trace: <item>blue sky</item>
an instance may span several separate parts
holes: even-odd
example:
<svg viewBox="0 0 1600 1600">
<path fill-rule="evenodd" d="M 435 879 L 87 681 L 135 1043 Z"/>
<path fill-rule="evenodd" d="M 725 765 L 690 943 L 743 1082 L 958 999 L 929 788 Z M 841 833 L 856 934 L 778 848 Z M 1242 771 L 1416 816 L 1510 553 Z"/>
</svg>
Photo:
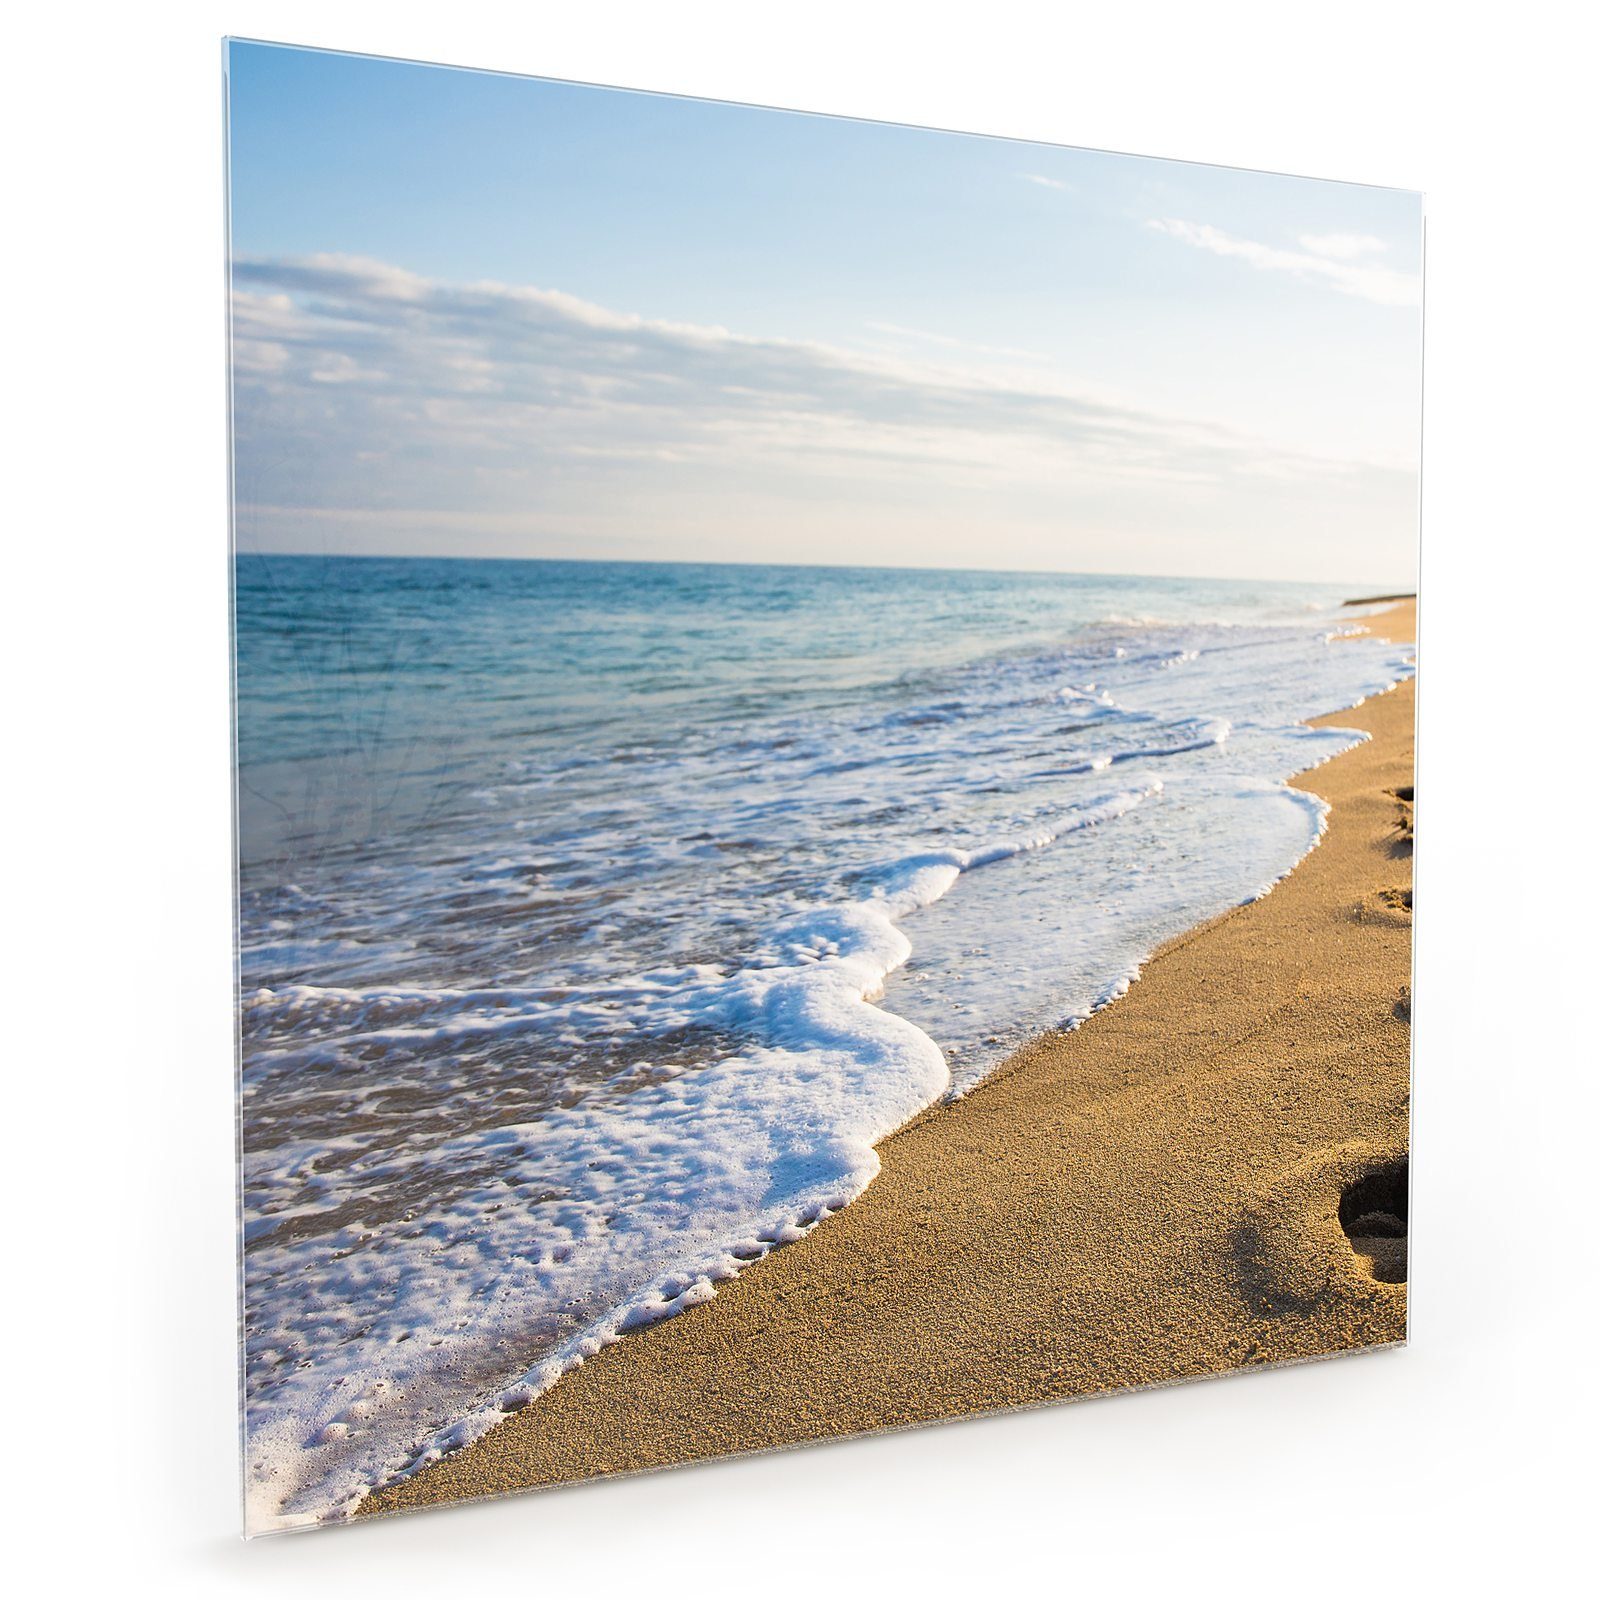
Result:
<svg viewBox="0 0 1600 1600">
<path fill-rule="evenodd" d="M 242 547 L 404 553 L 798 560 L 1409 581 L 1413 573 L 1420 375 L 1420 197 L 1396 191 L 235 42 L 229 48 L 238 522 Z"/>
</svg>

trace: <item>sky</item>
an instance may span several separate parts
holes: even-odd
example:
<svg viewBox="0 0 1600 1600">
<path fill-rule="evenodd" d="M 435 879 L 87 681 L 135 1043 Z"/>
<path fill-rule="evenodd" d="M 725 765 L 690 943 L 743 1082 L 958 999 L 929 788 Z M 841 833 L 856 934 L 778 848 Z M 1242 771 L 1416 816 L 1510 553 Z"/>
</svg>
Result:
<svg viewBox="0 0 1600 1600">
<path fill-rule="evenodd" d="M 236 535 L 240 549 L 321 553 L 800 562 L 1354 581 L 1411 588 L 1415 572 L 1421 373 L 1421 197 L 1410 192 L 233 41 L 228 47 Z"/>
</svg>

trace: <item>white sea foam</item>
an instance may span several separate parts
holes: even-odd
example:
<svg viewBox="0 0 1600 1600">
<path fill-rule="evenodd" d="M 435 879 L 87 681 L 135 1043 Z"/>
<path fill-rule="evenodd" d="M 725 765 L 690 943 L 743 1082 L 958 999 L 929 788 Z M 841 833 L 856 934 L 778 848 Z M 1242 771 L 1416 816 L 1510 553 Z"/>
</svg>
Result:
<svg viewBox="0 0 1600 1600">
<path fill-rule="evenodd" d="M 859 1194 L 879 1170 L 874 1145 L 949 1088 L 949 1072 L 941 1049 L 915 1026 L 869 1002 L 912 950 L 898 920 L 944 896 L 962 874 L 1047 846 L 1064 834 L 1115 820 L 1160 789 L 1158 785 L 1107 795 L 1066 813 L 1051 826 L 972 851 L 942 849 L 903 858 L 877 872 L 866 897 L 798 917 L 751 965 L 727 977 L 705 969 L 632 987 L 630 1003 L 672 1007 L 674 1021 L 763 1039 L 730 1057 L 622 1098 L 445 1140 L 411 1162 L 408 1179 L 484 1174 L 420 1224 L 390 1227 L 377 1242 L 364 1221 L 346 1222 L 320 1270 L 290 1245 L 259 1250 L 249 1260 L 248 1295 L 278 1313 L 255 1323 L 256 1357 L 276 1370 L 248 1432 L 251 1525 L 263 1530 L 350 1511 L 371 1487 L 477 1437 L 620 1334 L 709 1299 L 716 1285 L 771 1249 L 794 1240 Z M 393 1040 L 394 1029 L 367 1026 L 433 1001 L 432 1031 L 455 1032 L 482 993 L 322 993 L 303 987 L 286 995 L 258 994 L 252 1003 L 291 1016 L 324 1000 L 342 1021 L 359 1021 L 365 1042 Z M 314 1205 L 285 1205 L 264 1222 L 281 1226 L 331 1212 L 357 1196 L 310 1178 L 326 1143 L 280 1172 L 285 1194 L 317 1191 Z M 494 995 L 496 1012 L 528 999 Z M 393 1175 L 369 1167 L 364 1185 Z M 525 1366 L 518 1351 L 544 1350 Z"/>
</svg>

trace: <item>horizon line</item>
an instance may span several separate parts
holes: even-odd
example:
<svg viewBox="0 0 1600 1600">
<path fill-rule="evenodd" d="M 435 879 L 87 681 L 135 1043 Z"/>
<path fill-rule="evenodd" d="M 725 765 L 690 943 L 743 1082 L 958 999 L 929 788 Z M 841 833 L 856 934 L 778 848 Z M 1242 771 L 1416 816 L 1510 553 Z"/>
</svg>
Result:
<svg viewBox="0 0 1600 1600">
<path fill-rule="evenodd" d="M 943 572 L 1003 576 L 1025 576 L 1225 583 L 1256 583 L 1331 587 L 1344 586 L 1346 580 L 1245 575 L 1040 568 L 979 567 L 901 563 L 765 561 L 706 558 L 516 555 L 476 555 L 338 551 L 241 549 L 235 543 L 232 553 L 235 562 L 252 557 L 272 559 L 376 561 L 438 561 L 651 566 L 762 568 L 794 570 L 880 572 Z M 1375 580 L 1369 584 L 1355 583 L 1349 586 L 1376 590 L 1390 586 Z M 1416 584 L 1413 576 L 1400 581 Z"/>
</svg>

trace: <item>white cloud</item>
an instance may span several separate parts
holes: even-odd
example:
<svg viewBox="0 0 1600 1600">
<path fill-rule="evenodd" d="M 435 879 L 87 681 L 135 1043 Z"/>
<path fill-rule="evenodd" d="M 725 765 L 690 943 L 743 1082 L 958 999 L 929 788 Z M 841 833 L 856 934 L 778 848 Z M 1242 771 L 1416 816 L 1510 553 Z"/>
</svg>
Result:
<svg viewBox="0 0 1600 1600">
<path fill-rule="evenodd" d="M 309 527 L 343 548 L 506 553 L 650 553 L 734 559 L 761 548 L 765 559 L 921 560 L 956 564 L 940 541 L 996 565 L 1129 566 L 1116 534 L 1137 524 L 1181 545 L 1204 528 L 1304 526 L 1395 488 L 1392 470 L 1274 450 L 1208 421 L 1173 417 L 1084 396 L 1010 363 L 983 368 L 978 347 L 917 358 L 863 353 L 621 313 L 559 291 L 498 283 L 450 284 L 357 258 L 237 260 L 234 270 L 235 463 L 242 539 L 304 549 Z M 1187 571 L 1206 563 L 1164 556 L 1154 570 Z M 1223 570 L 1250 570 L 1237 556 Z"/>
<path fill-rule="evenodd" d="M 884 334 L 895 340 L 928 344 L 965 353 L 988 356 L 1000 356 L 1035 364 L 1044 358 L 1037 352 L 1010 346 L 995 345 L 968 340 L 929 330 L 920 329 L 884 321 L 869 321 L 864 325 L 872 331 Z"/>
<path fill-rule="evenodd" d="M 1332 233 L 1324 235 L 1300 235 L 1298 241 L 1302 248 L 1316 255 L 1336 260 L 1353 260 L 1363 256 L 1383 253 L 1387 248 L 1385 242 L 1371 235 L 1344 233 Z"/>
<path fill-rule="evenodd" d="M 1043 175 L 1031 173 L 1020 174 L 1024 180 L 1040 186 L 1060 191 L 1072 191 L 1074 186 L 1065 181 Z"/>
<path fill-rule="evenodd" d="M 1260 270 L 1284 272 L 1307 282 L 1325 285 L 1343 293 L 1391 307 L 1416 306 L 1420 301 L 1420 279 L 1415 275 L 1327 252 L 1292 251 L 1233 236 L 1214 227 L 1175 219 L 1153 219 L 1147 224 L 1150 228 L 1217 255 L 1240 259 Z M 1333 240 L 1335 251 L 1355 243 L 1354 256 L 1360 257 L 1370 245 L 1380 243 L 1362 236 L 1328 235 L 1315 241 L 1325 247 Z M 1312 241 L 1301 239 L 1303 247 Z"/>
</svg>

